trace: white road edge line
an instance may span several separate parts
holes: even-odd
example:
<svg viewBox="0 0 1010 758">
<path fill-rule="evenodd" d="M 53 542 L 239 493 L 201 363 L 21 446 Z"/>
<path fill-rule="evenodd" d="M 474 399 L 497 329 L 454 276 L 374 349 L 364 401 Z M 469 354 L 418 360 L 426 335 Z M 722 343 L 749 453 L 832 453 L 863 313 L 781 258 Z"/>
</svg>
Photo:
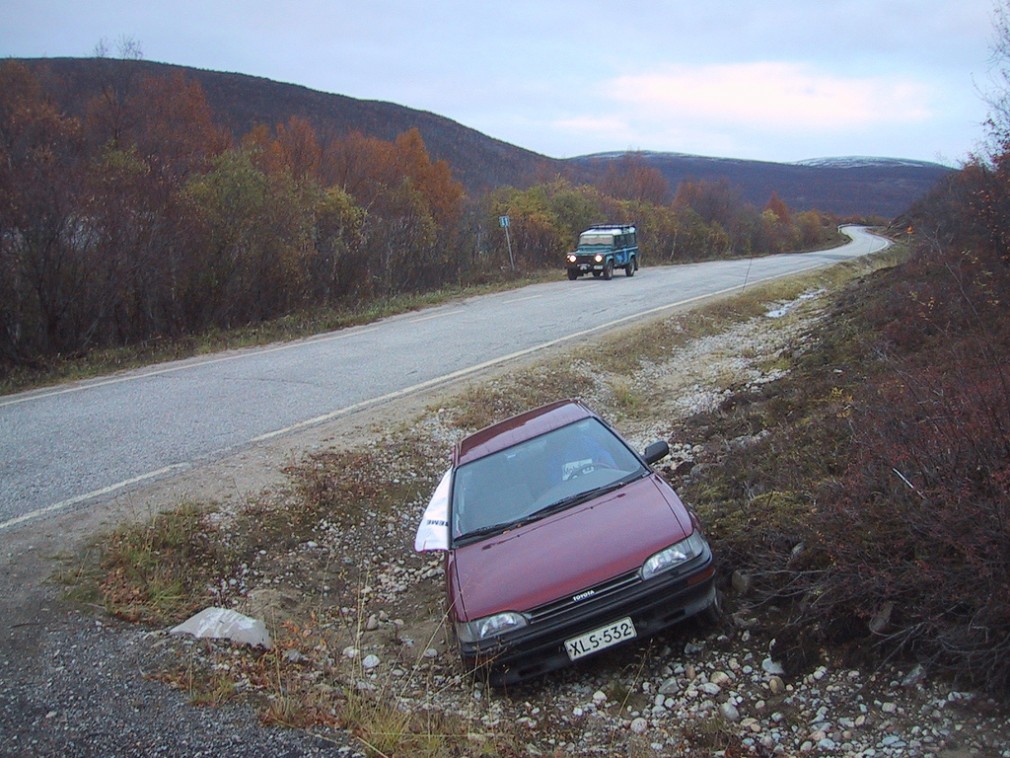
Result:
<svg viewBox="0 0 1010 758">
<path fill-rule="evenodd" d="M 544 296 L 541 294 L 535 294 L 526 296 L 508 299 L 503 300 L 505 304 L 511 304 L 525 301 L 529 300 L 542 298 Z"/>
<path fill-rule="evenodd" d="M 413 324 L 436 319 L 452 316 L 462 312 L 461 310 L 453 310 L 455 311 L 450 311 L 432 314 L 409 319 L 408 323 Z"/>
<path fill-rule="evenodd" d="M 60 510 L 96 497 L 110 494 L 120 489 L 182 469 L 188 468 L 190 464 L 174 464 L 155 471 L 146 473 L 94 491 L 84 494 L 47 506 L 0 523 L 0 531 L 12 526 L 37 518 L 48 513 Z"/>
<path fill-rule="evenodd" d="M 601 325 L 577 332 L 472 366 L 373 398 L 359 402 L 301 422 L 254 437 L 249 442 L 255 444 L 269 440 L 349 414 L 373 405 L 379 404 L 464 377 L 499 364 L 511 361 L 558 344 L 610 328 L 616 325 L 704 299 L 721 295 L 750 286 L 769 279 L 779 278 L 779 274 L 745 284 L 736 285 L 714 292 L 696 296 L 643 311 L 611 321 Z M 816 263 L 809 268 L 826 264 Z"/>
</svg>

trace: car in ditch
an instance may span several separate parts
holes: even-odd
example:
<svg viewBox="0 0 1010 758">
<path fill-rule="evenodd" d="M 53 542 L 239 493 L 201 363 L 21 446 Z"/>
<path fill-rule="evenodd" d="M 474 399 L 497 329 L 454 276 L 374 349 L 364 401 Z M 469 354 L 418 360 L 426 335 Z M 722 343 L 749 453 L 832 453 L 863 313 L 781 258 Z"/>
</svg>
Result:
<svg viewBox="0 0 1010 758">
<path fill-rule="evenodd" d="M 576 662 L 614 646 L 639 640 L 699 613 L 714 619 L 720 612 L 712 552 L 695 514 L 685 506 L 670 485 L 650 466 L 670 453 L 667 442 L 655 442 L 639 454 L 608 424 L 580 400 L 562 400 L 494 424 L 461 440 L 454 448 L 451 468 L 444 474 L 424 514 L 415 539 L 416 551 L 443 551 L 449 621 L 465 668 L 483 671 L 494 686 L 505 686 Z"/>
</svg>

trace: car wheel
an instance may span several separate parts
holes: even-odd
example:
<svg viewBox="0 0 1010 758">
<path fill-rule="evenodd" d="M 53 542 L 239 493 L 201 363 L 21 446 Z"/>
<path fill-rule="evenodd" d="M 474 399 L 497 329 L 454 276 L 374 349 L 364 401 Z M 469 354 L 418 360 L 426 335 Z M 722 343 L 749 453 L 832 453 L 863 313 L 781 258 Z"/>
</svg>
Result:
<svg viewBox="0 0 1010 758">
<path fill-rule="evenodd" d="M 578 278 L 578 272 L 574 270 L 570 269 L 566 272 L 569 280 L 574 280 Z"/>
<path fill-rule="evenodd" d="M 633 261 L 628 263 L 625 267 L 625 272 L 627 277 L 631 277 L 634 276 L 635 270 L 635 266 Z"/>
<path fill-rule="evenodd" d="M 603 277 L 606 280 L 611 280 L 613 273 L 613 264 L 611 260 L 604 264 Z"/>
</svg>

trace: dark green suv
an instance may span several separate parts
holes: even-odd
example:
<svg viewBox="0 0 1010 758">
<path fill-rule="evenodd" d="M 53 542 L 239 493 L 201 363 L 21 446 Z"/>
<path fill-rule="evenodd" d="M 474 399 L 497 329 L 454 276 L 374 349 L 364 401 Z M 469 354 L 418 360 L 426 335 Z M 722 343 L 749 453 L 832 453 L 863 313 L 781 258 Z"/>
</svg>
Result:
<svg viewBox="0 0 1010 758">
<path fill-rule="evenodd" d="M 566 254 L 566 262 L 568 278 L 573 281 L 583 274 L 588 274 L 610 280 L 616 268 L 623 268 L 627 276 L 633 276 L 639 265 L 639 254 L 636 229 L 634 225 L 607 224 L 593 226 L 581 233 L 576 251 Z"/>
</svg>

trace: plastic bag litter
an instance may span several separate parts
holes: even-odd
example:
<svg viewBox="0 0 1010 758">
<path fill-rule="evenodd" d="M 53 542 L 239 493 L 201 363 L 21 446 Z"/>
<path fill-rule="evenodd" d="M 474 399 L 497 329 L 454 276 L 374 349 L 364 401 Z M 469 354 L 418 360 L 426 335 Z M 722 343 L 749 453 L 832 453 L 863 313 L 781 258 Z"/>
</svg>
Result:
<svg viewBox="0 0 1010 758">
<path fill-rule="evenodd" d="M 208 607 L 170 630 L 171 635 L 187 633 L 199 638 L 228 639 L 236 643 L 262 647 L 269 649 L 273 646 L 263 621 L 246 616 L 233 610 L 217 607 Z"/>
</svg>

